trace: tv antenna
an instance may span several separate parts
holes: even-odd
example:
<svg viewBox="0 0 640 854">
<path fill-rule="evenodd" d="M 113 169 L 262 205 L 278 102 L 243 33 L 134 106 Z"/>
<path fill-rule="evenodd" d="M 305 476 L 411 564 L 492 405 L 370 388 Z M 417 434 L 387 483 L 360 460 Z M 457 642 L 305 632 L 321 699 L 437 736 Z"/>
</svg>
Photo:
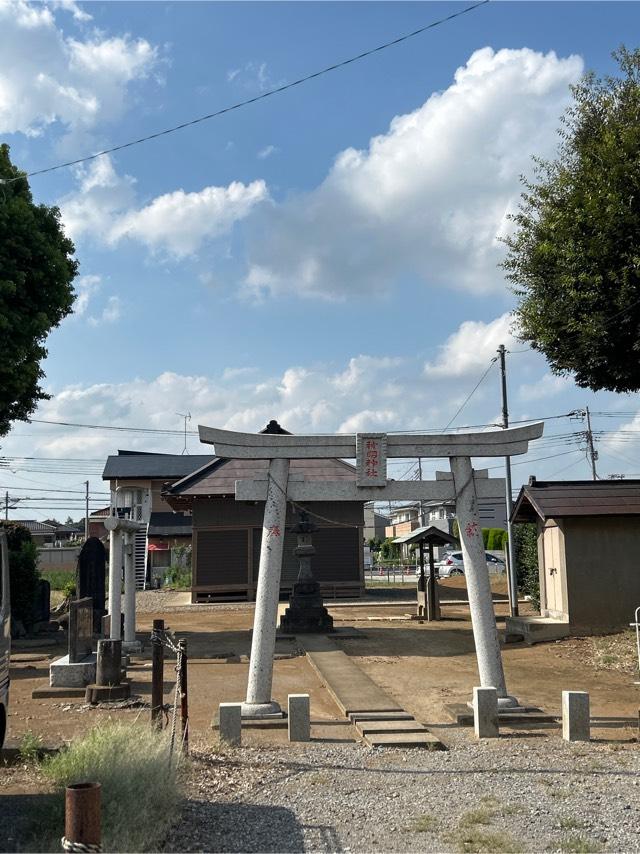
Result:
<svg viewBox="0 0 640 854">
<path fill-rule="evenodd" d="M 184 446 L 181 455 L 189 454 L 187 446 L 187 422 L 191 420 L 191 413 L 189 412 L 187 413 L 175 413 L 180 417 L 184 419 Z"/>
</svg>

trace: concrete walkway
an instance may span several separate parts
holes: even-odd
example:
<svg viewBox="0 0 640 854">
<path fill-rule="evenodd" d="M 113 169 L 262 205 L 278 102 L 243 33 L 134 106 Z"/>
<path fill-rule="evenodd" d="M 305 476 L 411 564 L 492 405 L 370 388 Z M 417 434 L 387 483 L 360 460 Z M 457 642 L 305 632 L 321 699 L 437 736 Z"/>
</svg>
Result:
<svg viewBox="0 0 640 854">
<path fill-rule="evenodd" d="M 359 712 L 379 712 L 402 711 L 401 707 L 393 700 L 340 649 L 331 638 L 321 635 L 298 635 L 295 640 L 305 650 L 308 660 L 346 717 Z"/>
</svg>

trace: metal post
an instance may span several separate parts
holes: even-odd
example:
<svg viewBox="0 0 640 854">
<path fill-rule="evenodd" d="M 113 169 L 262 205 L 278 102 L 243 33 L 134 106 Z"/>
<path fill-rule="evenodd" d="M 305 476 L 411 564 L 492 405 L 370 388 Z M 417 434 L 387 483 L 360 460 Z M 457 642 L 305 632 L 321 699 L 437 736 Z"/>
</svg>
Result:
<svg viewBox="0 0 640 854">
<path fill-rule="evenodd" d="M 518 616 L 519 612 L 518 601 L 517 572 L 511 515 L 513 508 L 511 470 L 510 457 L 505 457 L 505 476 L 506 486 L 505 490 L 508 542 L 507 546 L 508 554 L 508 561 L 509 583 L 508 587 L 510 611 L 511 616 Z M 505 356 L 506 352 L 504 344 L 499 346 L 498 353 L 500 358 L 502 403 L 502 414 L 503 430 L 509 427 L 508 411 Z"/>
<path fill-rule="evenodd" d="M 180 681 L 181 689 L 181 718 L 182 746 L 183 752 L 186 756 L 189 752 L 188 739 L 189 741 L 188 722 L 188 678 L 187 655 L 187 643 L 186 639 L 180 639 L 178 645 L 182 652 L 181 661 Z"/>
<path fill-rule="evenodd" d="M 128 531 L 124 533 L 124 589 L 124 651 L 132 651 L 136 646 L 136 615 L 135 610 L 136 602 L 134 556 L 133 551 L 133 543 L 134 535 Z"/>
<path fill-rule="evenodd" d="M 246 701 L 242 705 L 242 716 L 259 718 L 282 714 L 279 704 L 271 699 L 271 695 L 277 618 L 286 516 L 287 489 L 290 463 L 289 459 L 274 459 L 270 461 L 267 494 L 265 505 L 253 632 Z"/>
<path fill-rule="evenodd" d="M 65 841 L 79 847 L 75 848 L 65 846 L 65 850 L 101 850 L 101 783 L 79 783 L 65 787 Z M 81 846 L 92 846 L 86 848 Z"/>
<path fill-rule="evenodd" d="M 9 494 L 7 490 L 5 493 L 5 518 L 6 522 L 8 520 L 9 502 Z"/>
<path fill-rule="evenodd" d="M 85 483 L 85 542 L 89 537 L 89 482 L 88 479 Z"/>
<path fill-rule="evenodd" d="M 450 461 L 454 482 L 459 533 L 464 562 L 473 632 L 481 686 L 497 688 L 499 707 L 512 707 L 518 705 L 517 700 L 507 694 L 489 577 L 477 505 L 477 499 L 470 457 L 451 457 Z"/>
<path fill-rule="evenodd" d="M 115 640 L 121 640 L 121 597 L 122 575 L 122 531 L 113 529 L 109 534 L 109 604 L 110 626 L 110 639 Z"/>
<path fill-rule="evenodd" d="M 153 635 L 158 638 L 152 641 L 152 684 L 151 707 L 151 719 L 152 725 L 159 729 L 162 729 L 162 719 L 164 688 L 163 678 L 164 672 L 164 647 L 160 638 L 164 632 L 164 619 L 154 619 L 153 624 Z"/>
<path fill-rule="evenodd" d="M 439 594 L 435 574 L 435 566 L 433 544 L 430 540 L 428 544 L 429 552 L 429 562 L 430 572 L 429 576 L 428 607 L 428 612 L 427 617 L 428 621 L 440 620 Z"/>
</svg>

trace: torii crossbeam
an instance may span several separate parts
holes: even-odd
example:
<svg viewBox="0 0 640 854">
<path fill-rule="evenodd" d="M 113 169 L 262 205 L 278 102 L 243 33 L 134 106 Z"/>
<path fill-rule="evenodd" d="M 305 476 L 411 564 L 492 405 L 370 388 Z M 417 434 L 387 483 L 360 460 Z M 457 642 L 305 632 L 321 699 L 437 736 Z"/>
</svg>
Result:
<svg viewBox="0 0 640 854">
<path fill-rule="evenodd" d="M 301 501 L 340 500 L 354 501 L 412 499 L 455 499 L 481 686 L 497 688 L 500 706 L 517 706 L 517 700 L 507 693 L 476 499 L 504 496 L 504 479 L 475 479 L 470 457 L 505 457 L 527 453 L 529 442 L 542 436 L 544 424 L 536 423 L 527 426 L 483 433 L 392 435 L 381 433 L 360 433 L 353 435 L 296 435 L 277 433 L 243 433 L 199 426 L 200 441 L 213 445 L 217 457 L 232 459 L 268 459 L 270 463 L 266 480 L 236 481 L 236 500 L 265 500 L 265 510 L 247 696 L 242 712 L 244 717 L 263 717 L 282 713 L 271 697 L 272 676 L 287 500 Z M 356 483 L 334 482 L 307 482 L 289 477 L 290 460 L 301 459 L 356 458 Z M 449 458 L 453 479 L 433 482 L 387 480 L 387 457 L 398 458 Z"/>
</svg>

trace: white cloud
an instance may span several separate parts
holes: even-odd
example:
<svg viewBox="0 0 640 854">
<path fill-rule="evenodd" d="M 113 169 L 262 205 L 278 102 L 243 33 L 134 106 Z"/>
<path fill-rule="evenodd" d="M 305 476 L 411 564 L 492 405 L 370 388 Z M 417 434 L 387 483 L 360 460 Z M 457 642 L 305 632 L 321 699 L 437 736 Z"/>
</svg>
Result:
<svg viewBox="0 0 640 854">
<path fill-rule="evenodd" d="M 74 2 L 60 2 L 52 5 L 30 4 L 22 0 L 0 0 L 0 132 L 38 135 L 48 126 L 58 122 L 70 133 L 85 133 L 99 122 L 112 121 L 123 113 L 130 97 L 129 84 L 146 77 L 158 60 L 158 50 L 147 41 L 126 35 L 115 37 L 96 32 L 84 39 L 66 36 L 56 19 L 56 11 L 70 11 L 77 22 L 87 21 L 91 17 Z"/>
<path fill-rule="evenodd" d="M 274 154 L 279 152 L 279 148 L 275 146 L 270 144 L 258 151 L 257 156 L 260 159 L 266 159 Z"/>
<path fill-rule="evenodd" d="M 478 371 L 489 365 L 489 360 L 495 356 L 498 348 L 502 343 L 508 348 L 517 343 L 510 330 L 514 320 L 508 312 L 487 323 L 480 321 L 466 321 L 441 345 L 436 361 L 425 363 L 424 372 L 429 377 L 462 377 Z"/>
<path fill-rule="evenodd" d="M 181 258 L 194 253 L 207 241 L 228 233 L 236 222 L 242 220 L 260 203 L 267 200 L 269 196 L 266 184 L 262 179 L 246 184 L 234 181 L 226 187 L 209 186 L 198 192 L 189 193 L 179 190 L 158 196 L 142 208 L 136 208 L 134 188 L 135 180 L 130 175 L 119 176 L 108 155 L 96 160 L 78 172 L 79 188 L 59 201 L 66 230 L 74 240 L 86 234 L 98 241 L 112 246 L 127 238 L 138 241 L 153 251 L 164 252 Z"/>
<path fill-rule="evenodd" d="M 243 66 L 228 70 L 226 76 L 228 82 L 234 82 L 249 90 L 257 90 L 261 92 L 283 85 L 285 81 L 272 78 L 266 62 L 260 62 L 250 61 Z"/>
<path fill-rule="evenodd" d="M 453 83 L 443 92 L 433 94 L 414 112 L 394 118 L 387 132 L 372 139 L 367 150 L 347 149 L 340 153 L 321 186 L 263 211 L 250 245 L 250 266 L 246 281 L 249 291 L 288 292 L 339 299 L 354 293 L 386 290 L 399 276 L 415 274 L 434 286 L 485 292 L 504 287 L 496 266 L 503 254 L 499 238 L 509 227 L 507 216 L 515 207 L 520 191 L 519 176 L 529 169 L 531 154 L 548 155 L 555 149 L 559 117 L 569 100 L 569 84 L 576 81 L 584 68 L 580 57 L 559 58 L 552 52 L 545 55 L 529 49 L 495 51 L 487 47 L 473 53 L 466 65 L 456 71 Z"/>
<path fill-rule="evenodd" d="M 133 188 L 136 180 L 131 177 L 118 175 L 109 156 L 103 156 L 76 170 L 79 183 L 78 190 L 59 200 L 65 230 L 72 239 L 76 240 L 86 234 L 94 235 L 106 240 L 118 217 L 134 203 L 135 196 Z"/>
<path fill-rule="evenodd" d="M 114 243 L 125 237 L 138 240 L 153 250 L 163 250 L 180 258 L 196 252 L 205 240 L 217 237 L 230 231 L 234 223 L 245 218 L 257 204 L 269 198 L 265 181 L 257 180 L 249 184 L 234 181 L 226 187 L 209 186 L 198 192 L 187 193 L 179 190 L 159 196 L 143 208 L 127 212 L 116 219 L 109 233 L 109 240 Z"/>
<path fill-rule="evenodd" d="M 572 380 L 567 377 L 547 373 L 534 383 L 522 385 L 519 390 L 519 398 L 525 401 L 533 401 L 555 396 L 574 386 Z"/>
<path fill-rule="evenodd" d="M 119 297 L 115 296 L 110 296 L 105 307 L 99 316 L 91 316 L 88 320 L 91 325 L 96 327 L 106 323 L 114 323 L 121 317 L 121 301 Z"/>
<path fill-rule="evenodd" d="M 91 274 L 78 277 L 73 284 L 77 294 L 73 307 L 73 311 L 76 316 L 81 316 L 85 314 L 89 305 L 91 298 L 96 294 L 100 287 L 101 283 L 101 276 Z"/>
</svg>

